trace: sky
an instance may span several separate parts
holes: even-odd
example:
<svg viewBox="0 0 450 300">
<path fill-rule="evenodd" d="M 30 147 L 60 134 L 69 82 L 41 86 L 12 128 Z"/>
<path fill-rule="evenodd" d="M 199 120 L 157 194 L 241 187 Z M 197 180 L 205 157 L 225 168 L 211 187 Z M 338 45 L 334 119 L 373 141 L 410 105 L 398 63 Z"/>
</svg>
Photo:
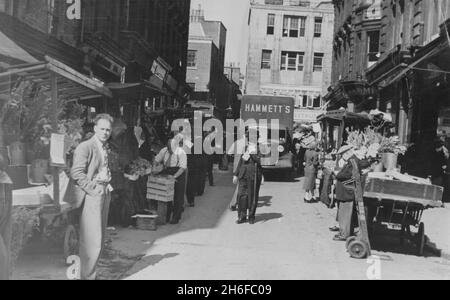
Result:
<svg viewBox="0 0 450 300">
<path fill-rule="evenodd" d="M 241 73 L 245 73 L 245 67 L 247 58 L 248 38 L 248 24 L 247 26 L 250 4 L 250 0 L 191 0 L 191 8 L 197 9 L 200 4 L 204 12 L 206 20 L 221 21 L 227 29 L 227 35 L 226 56 L 225 60 L 226 64 L 233 62 L 236 63 L 240 63 L 241 69 Z"/>
</svg>

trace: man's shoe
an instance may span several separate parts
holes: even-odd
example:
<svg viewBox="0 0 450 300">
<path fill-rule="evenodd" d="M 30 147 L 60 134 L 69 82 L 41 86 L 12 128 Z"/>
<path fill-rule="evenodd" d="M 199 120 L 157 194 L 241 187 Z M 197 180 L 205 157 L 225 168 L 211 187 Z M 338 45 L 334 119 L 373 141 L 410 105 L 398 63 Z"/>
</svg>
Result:
<svg viewBox="0 0 450 300">
<path fill-rule="evenodd" d="M 249 224 L 254 225 L 255 223 L 255 219 L 250 219 L 249 222 Z"/>
<path fill-rule="evenodd" d="M 178 220 L 172 220 L 171 219 L 170 224 L 174 225 L 179 224 L 180 221 Z"/>
<path fill-rule="evenodd" d="M 334 236 L 333 240 L 336 241 L 344 241 L 344 242 L 348 240 L 340 235 L 335 235 L 337 236 Z"/>
<path fill-rule="evenodd" d="M 240 219 L 236 221 L 236 224 L 243 224 L 247 222 L 247 220 L 245 217 L 244 219 Z"/>
<path fill-rule="evenodd" d="M 230 208 L 230 210 L 235 212 L 236 210 L 237 212 L 237 206 L 235 205 L 231 205 Z"/>
<path fill-rule="evenodd" d="M 335 226 L 331 227 L 328 229 L 332 232 L 339 232 L 340 231 L 339 227 Z"/>
<path fill-rule="evenodd" d="M 195 204 L 193 203 L 189 203 L 189 207 L 195 207 Z"/>
</svg>

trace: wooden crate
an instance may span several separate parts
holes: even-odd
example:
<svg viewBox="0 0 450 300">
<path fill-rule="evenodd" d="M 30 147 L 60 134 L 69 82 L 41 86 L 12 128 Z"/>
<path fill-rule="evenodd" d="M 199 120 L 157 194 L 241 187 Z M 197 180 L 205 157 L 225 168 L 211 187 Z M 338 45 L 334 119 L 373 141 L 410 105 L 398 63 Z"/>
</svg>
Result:
<svg viewBox="0 0 450 300">
<path fill-rule="evenodd" d="M 136 227 L 140 230 L 152 231 L 156 231 L 157 229 L 157 223 L 158 215 L 137 215 L 132 217 L 136 219 Z"/>
<path fill-rule="evenodd" d="M 151 200 L 155 200 L 163 202 L 173 202 L 174 195 L 175 191 L 175 180 L 162 176 L 149 176 L 147 187 L 147 199 Z"/>
</svg>

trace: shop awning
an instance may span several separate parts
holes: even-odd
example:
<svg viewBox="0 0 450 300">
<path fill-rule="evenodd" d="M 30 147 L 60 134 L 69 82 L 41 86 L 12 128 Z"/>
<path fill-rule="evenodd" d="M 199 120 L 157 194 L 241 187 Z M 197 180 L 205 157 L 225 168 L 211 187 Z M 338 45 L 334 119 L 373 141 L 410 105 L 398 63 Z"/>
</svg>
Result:
<svg viewBox="0 0 450 300">
<path fill-rule="evenodd" d="M 67 101 L 88 100 L 103 97 L 111 98 L 113 93 L 100 81 L 90 78 L 78 72 L 64 64 L 47 56 L 45 58 L 46 61 L 28 66 L 16 67 L 12 67 L 0 74 L 0 94 L 9 94 L 11 85 L 20 80 L 27 80 L 35 83 L 37 87 L 47 91 L 51 91 L 51 77 L 56 74 L 56 81 L 58 97 Z"/>
<path fill-rule="evenodd" d="M 336 110 L 334 111 L 328 111 L 327 113 L 320 115 L 317 119 L 318 121 L 329 120 L 341 121 L 346 120 L 353 120 L 361 123 L 365 123 L 370 124 L 371 121 L 369 115 L 365 114 L 361 114 L 345 111 L 347 110 Z"/>
<path fill-rule="evenodd" d="M 0 30 L 0 56 L 4 56 L 20 61 L 24 63 L 36 63 L 39 61 L 36 59 L 10 39 L 3 33 Z"/>
<path fill-rule="evenodd" d="M 420 64 L 433 57 L 445 50 L 449 48 L 449 44 L 448 41 L 445 41 L 432 48 L 432 49 L 426 52 L 421 55 L 417 55 L 409 65 L 405 66 L 403 70 L 389 81 L 388 84 L 391 84 L 399 80 L 404 77 L 407 73 L 420 65 Z"/>
</svg>

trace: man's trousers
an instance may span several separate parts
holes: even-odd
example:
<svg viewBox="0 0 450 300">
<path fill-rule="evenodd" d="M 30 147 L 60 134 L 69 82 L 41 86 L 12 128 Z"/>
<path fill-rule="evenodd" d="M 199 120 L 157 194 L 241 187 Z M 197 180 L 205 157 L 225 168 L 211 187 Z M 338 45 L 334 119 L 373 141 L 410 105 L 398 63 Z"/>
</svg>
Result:
<svg viewBox="0 0 450 300">
<path fill-rule="evenodd" d="M 12 209 L 12 199 L 11 190 L 4 184 L 0 184 L 0 280 L 8 280 L 10 273 L 10 247 L 11 241 L 12 221 L 11 217 Z"/>
<path fill-rule="evenodd" d="M 86 195 L 80 221 L 80 253 L 79 251 L 81 262 L 81 280 L 96 280 L 96 267 L 102 251 L 104 247 L 107 222 L 108 218 L 111 195 L 107 187 L 105 185 L 105 194 L 102 196 L 94 196 Z"/>
<path fill-rule="evenodd" d="M 355 215 L 354 202 L 354 201 L 347 202 L 339 201 L 338 202 L 338 213 L 337 217 L 339 224 L 340 232 L 340 236 L 343 238 L 348 238 L 353 235 L 354 228 L 353 226 L 353 222 L 352 222 Z"/>
</svg>

